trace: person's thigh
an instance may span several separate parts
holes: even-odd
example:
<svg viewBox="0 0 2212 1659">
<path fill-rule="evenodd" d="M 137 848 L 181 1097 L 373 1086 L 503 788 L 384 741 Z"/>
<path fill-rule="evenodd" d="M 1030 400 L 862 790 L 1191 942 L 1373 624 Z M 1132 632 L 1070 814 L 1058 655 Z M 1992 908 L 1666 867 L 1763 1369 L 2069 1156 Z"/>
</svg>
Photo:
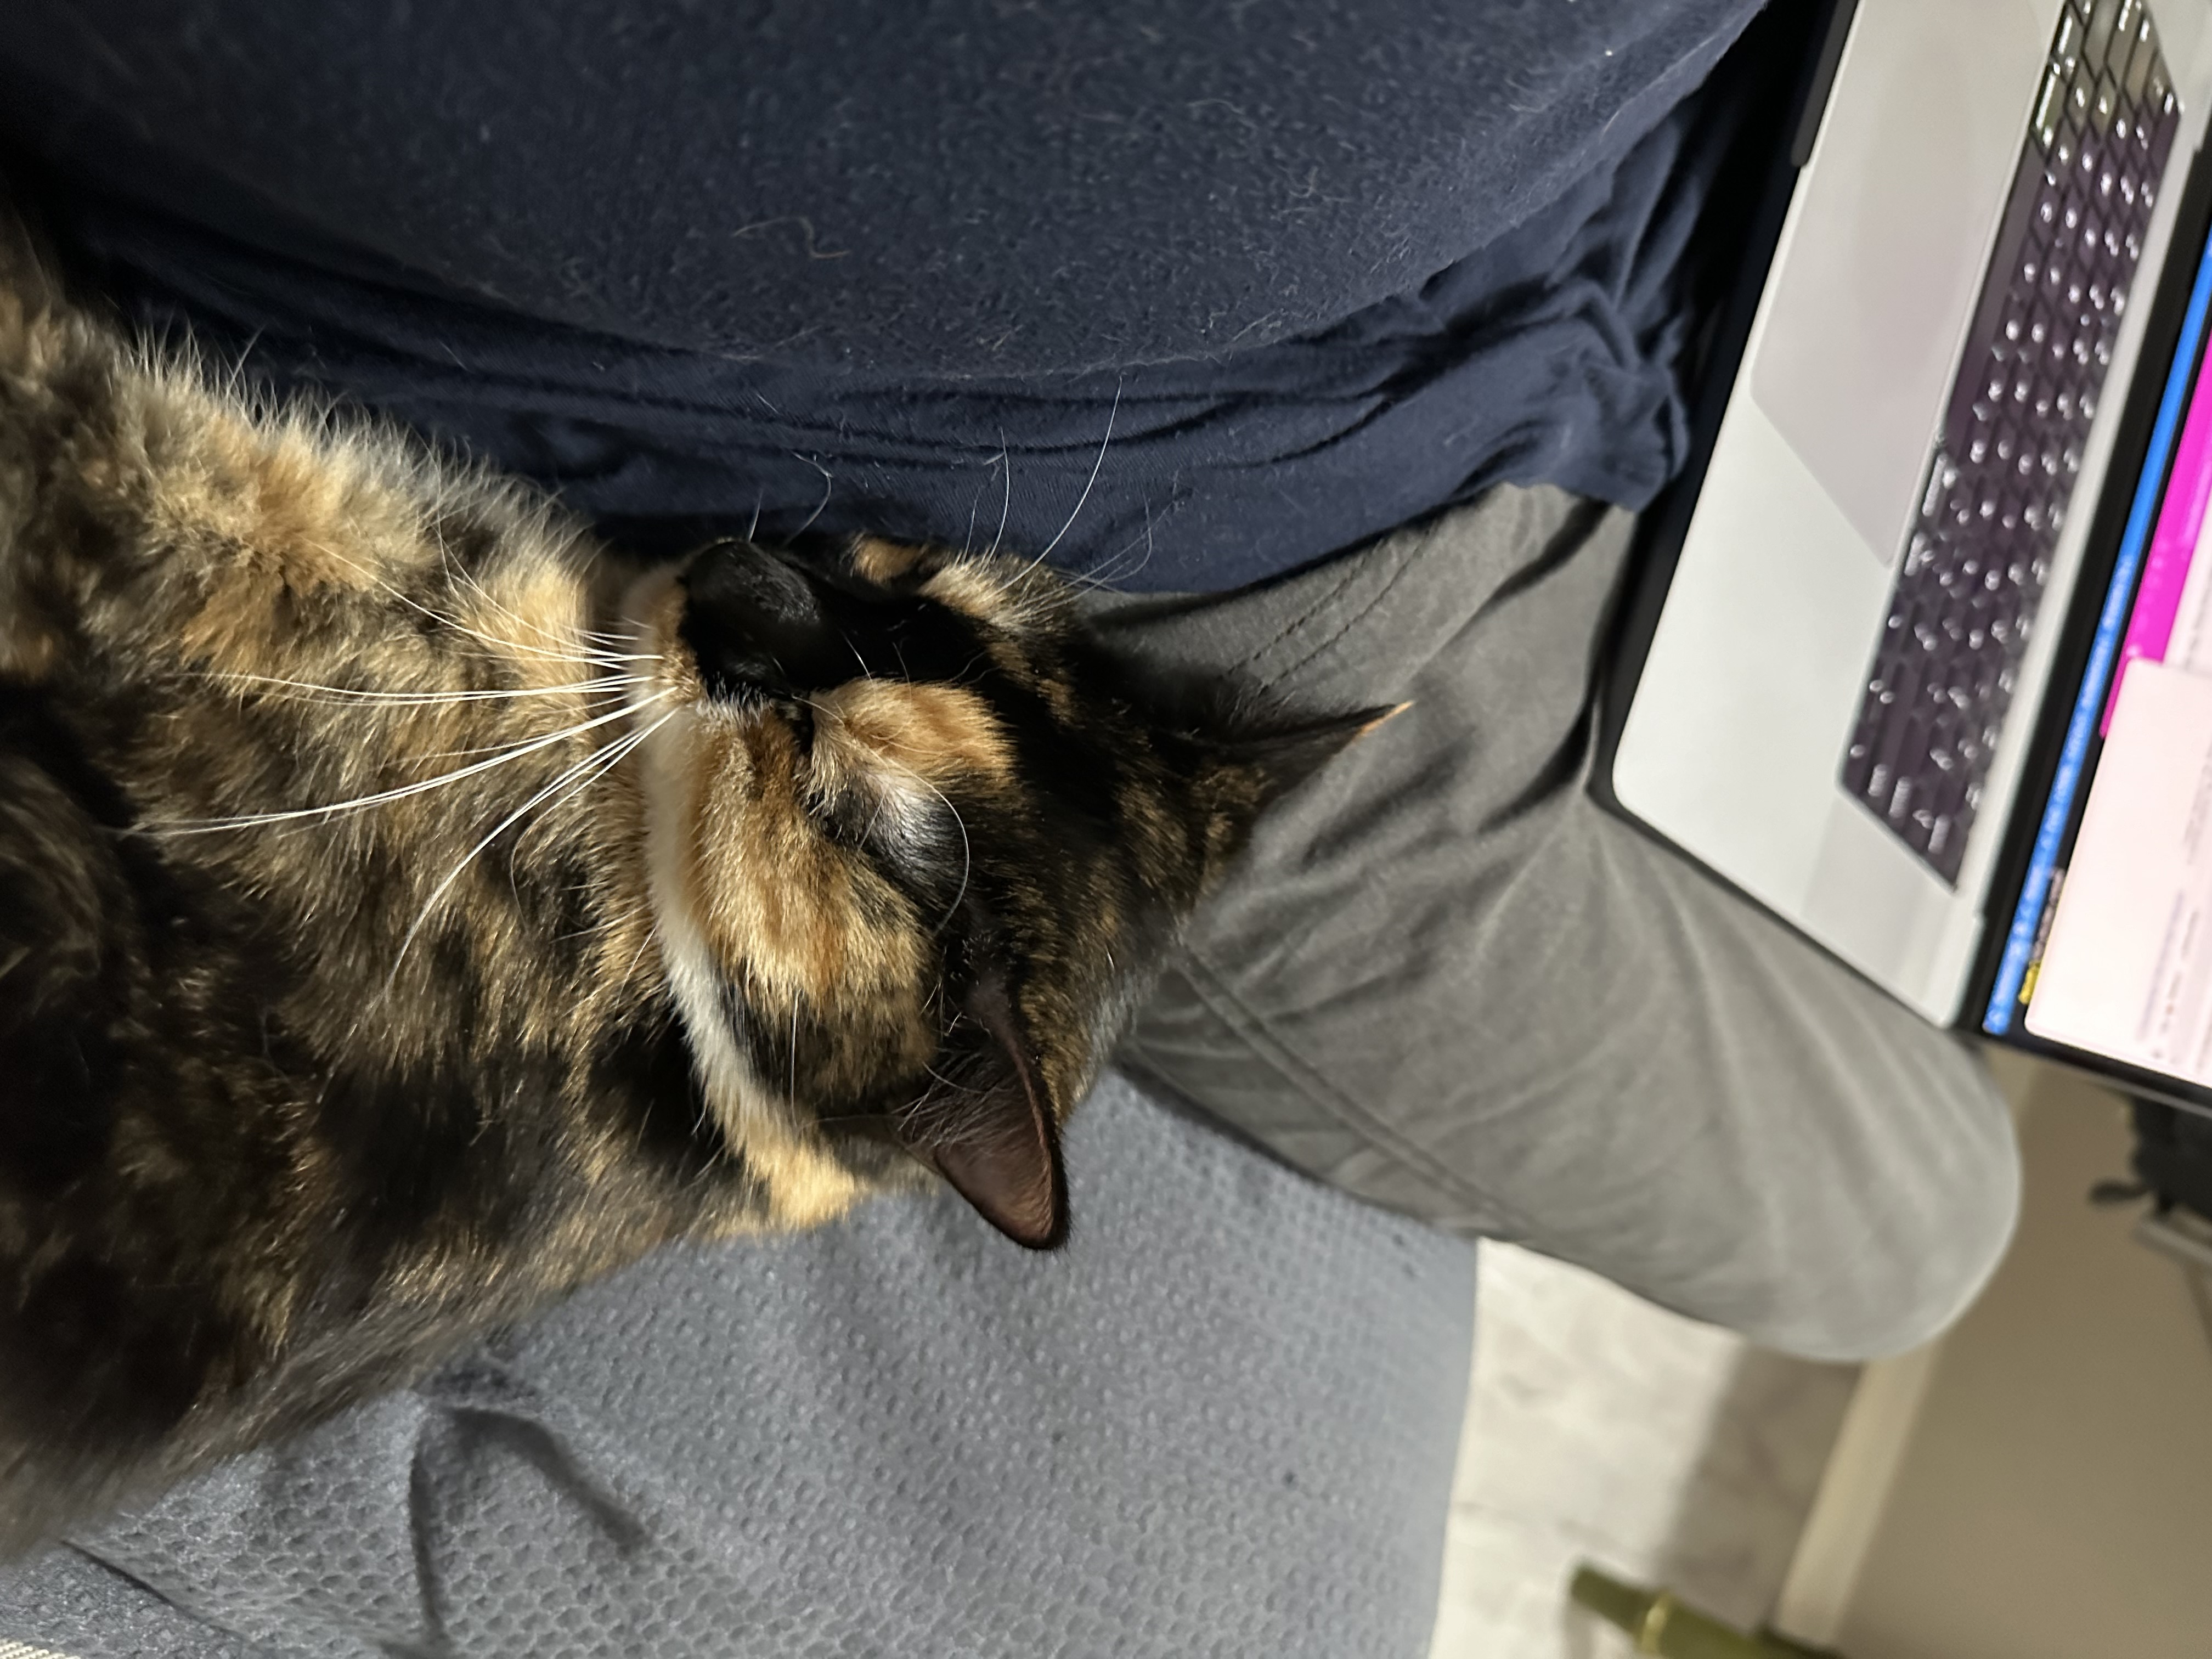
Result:
<svg viewBox="0 0 2212 1659">
<path fill-rule="evenodd" d="M 1981 1284 L 2008 1238 L 2017 1199 L 2017 1155 L 2006 1109 L 1980 1059 L 1668 851 L 1598 809 L 1584 790 L 1590 669 L 1634 521 L 1553 490 L 1498 490 L 1470 507 L 1293 579 L 1226 596 L 1103 607 L 1105 623 L 1129 648 L 1167 662 L 1239 668 L 1297 708 L 1341 710 L 1410 698 L 1412 704 L 1284 801 L 1198 921 L 1124 1049 L 1124 1064 L 1156 1078 L 1304 1169 L 1359 1194 L 1469 1234 L 1511 1238 L 1595 1270 L 1661 1303 L 1795 1352 L 1849 1358 L 1900 1349 L 1940 1329 Z"/>
</svg>

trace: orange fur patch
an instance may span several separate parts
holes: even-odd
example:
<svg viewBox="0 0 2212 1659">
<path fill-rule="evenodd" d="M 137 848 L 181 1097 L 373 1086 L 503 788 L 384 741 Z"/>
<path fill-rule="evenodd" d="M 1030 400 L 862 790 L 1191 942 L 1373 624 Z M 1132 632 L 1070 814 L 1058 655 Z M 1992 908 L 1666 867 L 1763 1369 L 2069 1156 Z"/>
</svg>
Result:
<svg viewBox="0 0 2212 1659">
<path fill-rule="evenodd" d="M 849 683 L 817 700 L 817 743 L 831 748 L 839 764 L 864 770 L 870 760 L 891 773 L 916 775 L 933 786 L 955 778 L 985 781 L 1002 787 L 1012 784 L 1014 760 L 1010 744 L 985 700 L 971 690 L 950 685 L 866 680 Z"/>
<path fill-rule="evenodd" d="M 795 995 L 827 1008 L 842 998 L 864 996 L 918 1002 L 924 965 L 920 932 L 908 904 L 865 860 L 829 841 L 803 806 L 796 740 L 783 722 L 768 715 L 708 716 L 698 720 L 690 757 L 691 813 L 684 842 L 683 883 L 700 933 L 726 971 L 742 976 L 758 1001 L 768 1009 Z"/>
<path fill-rule="evenodd" d="M 951 562 L 939 569 L 922 586 L 921 592 L 949 608 L 979 620 L 997 623 L 1008 623 L 1012 600 L 1008 586 L 981 562 Z"/>
<path fill-rule="evenodd" d="M 854 571 L 867 580 L 885 585 L 910 572 L 924 557 L 922 550 L 866 536 L 854 544 L 850 556 Z"/>
</svg>

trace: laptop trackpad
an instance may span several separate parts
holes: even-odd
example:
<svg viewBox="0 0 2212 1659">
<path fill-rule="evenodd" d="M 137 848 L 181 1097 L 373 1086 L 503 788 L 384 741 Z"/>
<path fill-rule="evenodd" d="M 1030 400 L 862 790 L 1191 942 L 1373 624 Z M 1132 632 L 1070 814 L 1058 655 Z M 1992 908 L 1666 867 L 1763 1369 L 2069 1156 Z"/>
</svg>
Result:
<svg viewBox="0 0 2212 1659">
<path fill-rule="evenodd" d="M 1862 0 L 1791 246 L 1780 271 L 1752 381 L 1756 400 L 1880 560 L 1896 555 L 1951 381 L 1954 354 L 1980 285 L 1989 240 L 2014 171 L 2047 46 L 2045 27 L 2027 0 Z"/>
</svg>

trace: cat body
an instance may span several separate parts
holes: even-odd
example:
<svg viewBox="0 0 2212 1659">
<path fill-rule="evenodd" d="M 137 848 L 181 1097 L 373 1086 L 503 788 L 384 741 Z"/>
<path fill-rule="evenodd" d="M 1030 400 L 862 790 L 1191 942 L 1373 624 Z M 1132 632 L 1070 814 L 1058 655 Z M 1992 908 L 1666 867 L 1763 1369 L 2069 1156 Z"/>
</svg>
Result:
<svg viewBox="0 0 2212 1659">
<path fill-rule="evenodd" d="M 669 1243 L 823 1223 L 868 1193 L 947 1182 L 1018 1243 L 1049 1248 L 1067 1225 L 1057 1135 L 1175 929 L 1269 799 L 1368 720 L 1261 727 L 1209 712 L 1218 700 L 1140 687 L 1084 632 L 1059 581 L 1032 567 L 868 542 L 818 559 L 729 543 L 665 568 L 623 563 L 530 494 L 355 422 L 254 404 L 188 368 L 155 362 L 68 304 L 21 238 L 0 226 L 0 1555 L 414 1376 L 463 1342 Z"/>
</svg>

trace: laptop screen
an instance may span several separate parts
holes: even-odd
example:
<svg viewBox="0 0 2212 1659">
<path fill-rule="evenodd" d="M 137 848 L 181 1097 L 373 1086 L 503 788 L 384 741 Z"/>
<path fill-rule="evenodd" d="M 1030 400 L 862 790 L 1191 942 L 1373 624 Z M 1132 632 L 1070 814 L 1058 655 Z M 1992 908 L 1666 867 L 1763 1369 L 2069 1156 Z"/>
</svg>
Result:
<svg viewBox="0 0 2212 1659">
<path fill-rule="evenodd" d="M 1983 1020 L 1984 1031 L 2077 1050 L 2194 1087 L 2212 1089 L 2212 376 L 2201 374 L 2212 303 L 2212 245 L 2199 259 L 2118 550 Z"/>
</svg>

